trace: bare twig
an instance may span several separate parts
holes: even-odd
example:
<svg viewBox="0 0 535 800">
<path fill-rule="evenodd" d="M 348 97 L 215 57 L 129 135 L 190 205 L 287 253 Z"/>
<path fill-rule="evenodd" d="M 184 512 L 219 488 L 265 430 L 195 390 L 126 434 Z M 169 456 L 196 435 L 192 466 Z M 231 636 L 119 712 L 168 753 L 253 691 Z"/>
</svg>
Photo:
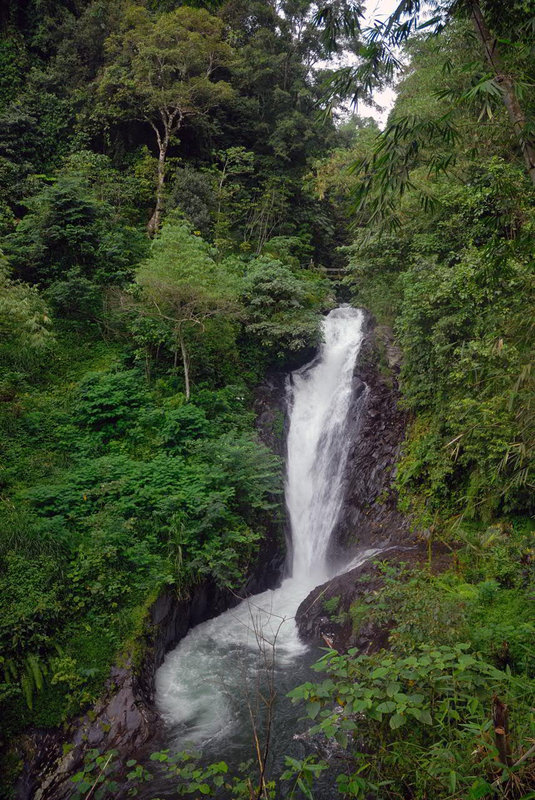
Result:
<svg viewBox="0 0 535 800">
<path fill-rule="evenodd" d="M 112 757 L 113 753 L 110 753 L 107 759 L 101 768 L 94 783 L 85 798 L 85 800 L 90 800 L 91 797 L 103 773 L 110 761 Z"/>
</svg>

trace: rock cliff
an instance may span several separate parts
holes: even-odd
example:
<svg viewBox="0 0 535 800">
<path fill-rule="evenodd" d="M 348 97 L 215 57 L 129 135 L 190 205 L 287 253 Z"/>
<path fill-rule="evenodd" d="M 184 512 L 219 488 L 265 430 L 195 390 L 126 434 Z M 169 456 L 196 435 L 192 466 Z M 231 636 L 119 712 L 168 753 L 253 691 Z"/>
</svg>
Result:
<svg viewBox="0 0 535 800">
<path fill-rule="evenodd" d="M 351 439 L 344 480 L 345 484 L 343 508 L 332 535 L 330 553 L 333 566 L 342 570 L 360 550 L 374 549 L 383 551 L 382 560 L 417 561 L 425 560 L 425 549 L 410 529 L 409 519 L 398 510 L 396 493 L 393 484 L 396 466 L 407 422 L 407 414 L 399 408 L 398 375 L 402 357 L 388 328 L 377 325 L 369 313 L 365 321 L 365 336 L 354 371 L 351 407 L 349 412 L 348 435 Z M 334 578 L 313 590 L 300 606 L 296 618 L 300 636 L 307 642 L 324 645 L 326 640 L 332 641 L 336 649 L 344 650 L 353 645 L 367 652 L 384 646 L 389 631 L 375 631 L 363 624 L 357 637 L 353 633 L 348 614 L 351 603 L 365 595 L 370 599 L 382 585 L 382 578 L 373 563 L 366 563 Z M 326 611 L 325 603 L 338 597 L 336 623 Z"/>
<path fill-rule="evenodd" d="M 331 559 L 336 563 L 348 563 L 351 553 L 365 547 L 382 547 L 393 542 L 407 541 L 410 537 L 408 519 L 397 510 L 397 498 L 392 485 L 397 461 L 407 422 L 407 414 L 398 407 L 399 393 L 397 381 L 401 355 L 388 328 L 376 326 L 373 317 L 368 313 L 365 323 L 365 336 L 354 371 L 352 401 L 349 413 L 348 434 L 351 440 L 345 475 L 345 492 L 342 512 L 334 530 L 331 541 Z"/>
<path fill-rule="evenodd" d="M 352 605 L 361 600 L 371 607 L 377 594 L 384 585 L 384 574 L 373 560 L 369 561 L 316 587 L 299 606 L 296 617 L 300 637 L 308 643 L 323 646 L 327 643 L 342 653 L 353 647 L 366 654 L 375 652 L 388 645 L 389 624 L 379 627 L 364 618 L 355 629 L 349 612 Z M 415 544 L 388 548 L 377 558 L 392 565 L 403 563 L 406 567 L 427 566 L 428 552 L 426 543 L 421 541 Z M 453 551 L 435 545 L 432 550 L 432 572 L 439 572 L 452 566 L 454 562 Z M 332 604 L 336 604 L 336 611 L 332 612 Z"/>
</svg>

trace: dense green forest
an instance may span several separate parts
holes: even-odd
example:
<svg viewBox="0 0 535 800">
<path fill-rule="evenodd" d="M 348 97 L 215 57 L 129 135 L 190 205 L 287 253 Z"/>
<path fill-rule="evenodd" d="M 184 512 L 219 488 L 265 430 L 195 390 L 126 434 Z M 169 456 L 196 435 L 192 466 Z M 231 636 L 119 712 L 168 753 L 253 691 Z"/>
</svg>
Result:
<svg viewBox="0 0 535 800">
<path fill-rule="evenodd" d="M 454 567 L 440 574 L 385 567 L 385 588 L 351 609 L 354 627 L 369 619 L 389 630 L 389 648 L 373 655 L 327 653 L 318 666 L 328 677 L 293 691 L 317 727 L 346 753 L 339 766 L 329 767 L 313 757 L 287 763 L 285 795 L 313 798 L 315 778 L 331 768 L 334 798 L 535 798 L 535 583 L 534 234 L 535 8 L 530 0 L 436 3 L 436 19 L 421 23 L 419 2 L 401 2 L 404 13 L 366 33 L 359 28 L 359 3 L 313 4 L 306 0 L 199 2 L 169 0 L 9 0 L 0 11 L 0 604 L 0 741 L 6 796 L 20 766 L 19 740 L 33 727 L 53 728 L 92 707 L 118 657 L 136 651 L 149 607 L 165 588 L 183 597 L 202 580 L 240 590 L 265 537 L 282 526 L 283 461 L 258 439 L 253 408 L 255 389 L 272 370 L 289 371 L 319 344 L 321 315 L 342 300 L 369 309 L 381 325 L 391 328 L 403 354 L 399 391 L 410 421 L 395 478 L 400 507 L 423 538 L 454 550 Z M 384 133 L 372 119 L 352 115 L 352 103 L 395 77 L 398 94 Z M 189 763 L 182 767 L 182 792 L 209 794 L 223 784 L 222 769 L 195 776 Z M 280 789 L 269 783 L 254 789 L 255 774 L 228 789 L 237 797 L 276 797 Z M 492 720 L 492 700 L 509 705 L 510 725 L 503 751 Z M 355 66 L 337 72 L 326 66 L 333 51 L 358 55 Z M 75 796 L 85 797 L 102 762 L 92 761 Z M 491 39 L 474 32 L 474 7 Z"/>
<path fill-rule="evenodd" d="M 10 735 L 29 723 L 53 726 L 95 700 L 115 656 L 137 634 L 146 608 L 163 587 L 174 584 L 180 593 L 206 575 L 222 585 L 240 586 L 268 523 L 280 511 L 281 463 L 255 437 L 251 392 L 270 366 L 291 363 L 293 354 L 318 343 L 320 310 L 328 306 L 332 292 L 319 267 L 337 239 L 342 223 L 334 208 L 304 185 L 309 162 L 345 136 L 317 117 L 318 79 L 310 77 L 310 65 L 323 55 L 318 30 L 304 24 L 300 4 L 283 19 L 268 3 L 231 3 L 214 16 L 203 8 L 84 2 L 77 4 L 15 4 L 6 12 L 2 56 L 2 442 L 2 623 L 4 733 Z"/>
</svg>

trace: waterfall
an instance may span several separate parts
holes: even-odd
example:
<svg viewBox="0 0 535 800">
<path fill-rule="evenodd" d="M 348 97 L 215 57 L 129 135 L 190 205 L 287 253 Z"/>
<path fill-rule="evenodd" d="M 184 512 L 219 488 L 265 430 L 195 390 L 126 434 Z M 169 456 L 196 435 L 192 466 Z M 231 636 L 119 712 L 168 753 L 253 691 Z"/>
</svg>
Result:
<svg viewBox="0 0 535 800">
<path fill-rule="evenodd" d="M 277 671 L 293 670 L 306 648 L 299 640 L 294 619 L 297 608 L 310 591 L 329 577 L 327 554 L 330 536 L 339 514 L 343 499 L 343 478 L 349 446 L 347 417 L 351 401 L 353 371 L 362 339 L 363 312 L 345 306 L 332 311 L 323 321 L 323 342 L 316 358 L 309 364 L 293 373 L 288 386 L 290 417 L 287 445 L 287 463 L 285 493 L 292 538 L 290 574 L 278 589 L 266 591 L 245 600 L 236 607 L 194 628 L 166 658 L 156 677 L 156 703 L 176 747 L 181 750 L 188 744 L 207 746 L 213 742 L 223 750 L 244 726 L 247 712 L 246 693 L 254 690 L 267 648 L 276 653 Z"/>
<path fill-rule="evenodd" d="M 317 585 L 326 579 L 326 555 L 331 533 L 339 514 L 343 499 L 342 482 L 348 451 L 346 423 L 351 398 L 353 370 L 362 339 L 363 312 L 349 307 L 342 307 L 332 311 L 325 319 L 323 325 L 324 341 L 317 357 L 312 363 L 293 373 L 290 383 L 291 409 L 287 448 L 287 471 L 285 495 L 291 528 L 293 559 L 291 573 L 294 580 L 304 580 L 308 583 L 315 576 Z"/>
</svg>

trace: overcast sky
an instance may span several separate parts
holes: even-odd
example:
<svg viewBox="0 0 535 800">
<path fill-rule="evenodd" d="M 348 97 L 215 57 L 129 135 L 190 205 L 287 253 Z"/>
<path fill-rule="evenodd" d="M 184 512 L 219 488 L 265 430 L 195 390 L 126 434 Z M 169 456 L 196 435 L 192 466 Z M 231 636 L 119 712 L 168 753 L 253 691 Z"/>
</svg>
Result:
<svg viewBox="0 0 535 800">
<path fill-rule="evenodd" d="M 395 92 L 390 88 L 380 92 L 376 92 L 374 96 L 375 101 L 384 109 L 381 113 L 375 109 L 360 102 L 357 112 L 362 116 L 371 116 L 378 121 L 382 128 L 386 122 L 386 119 L 395 99 Z M 399 3 L 399 0 L 368 0 L 367 4 L 366 23 L 370 23 L 373 19 L 378 18 L 384 19 L 388 15 L 393 12 Z"/>
</svg>

